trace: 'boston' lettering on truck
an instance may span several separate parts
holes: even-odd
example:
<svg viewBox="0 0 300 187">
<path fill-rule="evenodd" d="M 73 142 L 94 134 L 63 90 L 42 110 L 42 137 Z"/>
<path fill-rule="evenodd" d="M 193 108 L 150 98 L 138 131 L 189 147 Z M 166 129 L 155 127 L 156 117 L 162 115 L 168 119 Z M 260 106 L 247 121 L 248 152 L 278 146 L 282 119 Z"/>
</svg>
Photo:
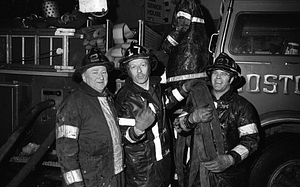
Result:
<svg viewBox="0 0 300 187">
<path fill-rule="evenodd" d="M 257 74 L 248 74 L 245 76 L 246 80 L 246 84 L 241 88 L 237 91 L 242 92 L 244 90 L 250 93 L 260 93 L 261 91 L 265 93 L 275 94 L 278 93 L 278 84 L 283 82 L 283 86 L 280 88 L 283 88 L 282 93 L 285 94 L 290 94 L 288 91 L 288 84 L 291 80 L 294 84 L 294 93 L 300 95 L 299 85 L 300 75 L 295 76 L 291 75 L 277 75 L 269 74 L 263 75 L 263 80 L 261 79 L 261 75 Z M 261 81 L 263 81 L 263 84 L 261 84 Z M 265 85 L 266 87 L 262 86 Z"/>
</svg>

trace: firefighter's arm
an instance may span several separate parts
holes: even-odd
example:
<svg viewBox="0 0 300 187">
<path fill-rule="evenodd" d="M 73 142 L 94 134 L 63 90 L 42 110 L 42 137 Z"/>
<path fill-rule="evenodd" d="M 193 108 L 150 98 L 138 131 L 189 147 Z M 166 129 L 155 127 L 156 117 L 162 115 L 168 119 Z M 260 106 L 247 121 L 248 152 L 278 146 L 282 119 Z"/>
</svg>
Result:
<svg viewBox="0 0 300 187">
<path fill-rule="evenodd" d="M 78 143 L 79 129 L 79 123 L 80 123 L 77 107 L 71 102 L 66 102 L 57 110 L 56 125 L 56 150 L 64 181 L 68 187 L 84 187 L 84 183 L 78 160 L 78 155 L 79 147 Z"/>
<path fill-rule="evenodd" d="M 260 125 L 260 122 L 258 114 L 254 106 L 250 103 L 248 103 L 241 111 L 241 115 L 239 118 L 238 123 L 239 125 L 238 129 L 240 140 L 239 144 L 227 153 L 234 157 L 235 163 L 235 164 L 239 164 L 241 162 L 254 152 L 258 147 L 259 140 L 260 140 L 258 128 L 258 125 Z"/>
<path fill-rule="evenodd" d="M 192 80 L 188 80 L 181 84 L 179 84 L 177 88 L 173 89 L 169 88 L 165 90 L 165 103 L 167 108 L 169 109 L 176 105 L 179 102 L 186 98 L 195 85 L 199 83 L 203 83 L 204 81 L 200 79 L 190 79 Z"/>
</svg>

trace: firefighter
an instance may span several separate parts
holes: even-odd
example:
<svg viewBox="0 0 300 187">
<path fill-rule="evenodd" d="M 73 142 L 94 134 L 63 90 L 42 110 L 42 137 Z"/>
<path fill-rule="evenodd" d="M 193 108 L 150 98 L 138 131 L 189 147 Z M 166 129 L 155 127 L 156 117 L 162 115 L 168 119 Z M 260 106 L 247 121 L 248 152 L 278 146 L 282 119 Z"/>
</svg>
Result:
<svg viewBox="0 0 300 187">
<path fill-rule="evenodd" d="M 214 64 L 207 67 L 206 71 L 210 80 L 210 84 L 205 84 L 201 82 L 195 85 L 191 90 L 187 100 L 187 106 L 190 106 L 189 111 L 177 121 L 185 132 L 190 132 L 193 140 L 190 144 L 191 150 L 189 157 L 188 164 L 189 170 L 187 176 L 181 177 L 180 186 L 197 187 L 203 186 L 220 187 L 239 187 L 246 186 L 247 177 L 247 159 L 258 147 L 258 143 L 260 139 L 258 129 L 260 125 L 260 120 L 256 109 L 251 103 L 236 92 L 234 86 L 241 82 L 241 77 L 238 66 L 232 58 L 225 53 L 221 53 L 216 59 Z M 211 123 L 203 123 L 203 119 L 211 120 Z M 188 182 L 186 183 L 182 182 L 185 178 Z"/>
<path fill-rule="evenodd" d="M 187 95 L 188 89 L 190 87 L 189 82 L 173 90 L 163 93 L 160 84 L 160 77 L 150 76 L 152 70 L 154 70 L 157 64 L 157 59 L 149 50 L 142 46 L 132 43 L 125 53 L 124 57 L 119 61 L 121 70 L 125 73 L 129 75 L 125 82 L 124 86 L 120 89 L 116 97 L 116 107 L 119 119 L 120 128 L 124 137 L 125 161 L 126 167 L 125 171 L 127 187 L 166 187 L 170 185 L 174 173 L 172 171 L 171 137 L 170 124 L 166 120 L 166 113 L 165 109 L 173 106 L 180 101 Z"/>
<path fill-rule="evenodd" d="M 123 187 L 124 179 L 122 181 L 124 163 L 123 154 L 123 150 L 121 142 L 121 133 L 118 126 L 116 113 L 111 95 L 108 89 L 106 88 L 108 80 L 108 73 L 114 68 L 114 63 L 109 61 L 100 51 L 92 49 L 83 59 L 80 65 L 76 69 L 73 75 L 74 81 L 79 84 L 78 89 L 71 93 L 62 103 L 57 111 L 56 128 L 56 148 L 58 159 L 61 169 L 64 182 L 66 186 L 87 187 Z"/>
</svg>

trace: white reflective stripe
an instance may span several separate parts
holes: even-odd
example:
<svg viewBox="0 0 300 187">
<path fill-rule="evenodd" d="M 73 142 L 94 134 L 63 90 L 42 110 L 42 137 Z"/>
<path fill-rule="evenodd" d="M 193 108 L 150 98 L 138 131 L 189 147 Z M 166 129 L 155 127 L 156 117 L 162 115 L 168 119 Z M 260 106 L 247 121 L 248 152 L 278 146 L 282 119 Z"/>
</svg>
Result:
<svg viewBox="0 0 300 187">
<path fill-rule="evenodd" d="M 214 105 L 217 110 L 218 103 L 214 101 Z"/>
<path fill-rule="evenodd" d="M 242 160 L 243 160 L 248 157 L 249 153 L 249 150 L 244 146 L 239 144 L 239 146 L 238 144 L 235 148 L 231 149 L 236 152 L 240 155 Z"/>
<path fill-rule="evenodd" d="M 119 118 L 119 125 L 124 126 L 135 126 L 136 122 L 135 119 L 131 118 Z"/>
<path fill-rule="evenodd" d="M 171 45 L 176 46 L 178 45 L 178 42 L 173 38 L 169 35 L 168 34 L 167 39 L 171 44 Z"/>
<path fill-rule="evenodd" d="M 193 79 L 198 78 L 207 77 L 207 76 L 206 72 L 200 72 L 202 73 L 188 74 L 184 75 L 180 75 L 173 77 L 171 77 L 167 78 L 167 82 L 169 83 L 170 82 L 174 82 L 184 80 Z"/>
<path fill-rule="evenodd" d="M 193 22 L 202 23 L 204 24 L 205 23 L 204 19 L 196 17 L 192 17 L 191 21 Z"/>
<path fill-rule="evenodd" d="M 79 128 L 74 126 L 68 125 L 61 125 L 63 126 L 59 126 L 56 130 L 56 139 L 58 139 L 64 137 L 72 139 L 77 139 L 79 134 Z"/>
<path fill-rule="evenodd" d="M 154 136 L 154 141 L 153 139 L 155 147 L 156 159 L 158 161 L 162 159 L 163 158 L 162 151 L 161 142 L 160 138 L 159 133 L 158 123 L 156 123 L 151 129 Z M 156 113 L 156 111 L 154 105 L 151 103 L 149 103 L 149 106 L 151 110 L 155 113 Z"/>
<path fill-rule="evenodd" d="M 178 101 L 182 101 L 184 98 L 180 93 L 178 90 L 179 89 L 176 89 L 172 90 L 172 93 L 174 96 Z"/>
<path fill-rule="evenodd" d="M 158 123 L 156 123 L 152 128 L 152 133 L 153 133 L 155 138 L 154 141 L 155 148 L 156 158 L 157 161 L 161 160 L 163 157 L 162 152 L 161 141 L 159 136 Z"/>
<path fill-rule="evenodd" d="M 187 148 L 186 159 L 186 165 L 190 159 L 190 155 L 191 154 L 190 150 L 191 152 L 190 147 Z"/>
<path fill-rule="evenodd" d="M 153 103 L 149 103 L 149 106 L 151 110 L 155 113 L 156 113 L 155 107 L 154 107 Z"/>
<path fill-rule="evenodd" d="M 125 137 L 128 141 L 132 143 L 136 143 L 136 141 L 131 138 L 129 134 L 129 131 L 131 127 L 127 128 L 125 135 Z"/>
<path fill-rule="evenodd" d="M 166 95 L 165 97 L 165 104 L 168 105 L 170 101 L 168 97 Z"/>
<path fill-rule="evenodd" d="M 250 123 L 252 124 L 247 124 L 249 125 L 242 126 L 238 128 L 240 136 L 239 134 L 240 138 L 241 137 L 246 135 L 258 133 L 258 131 L 257 127 L 255 123 Z"/>
<path fill-rule="evenodd" d="M 81 172 L 78 168 L 77 170 L 72 170 L 67 172 L 63 174 L 64 179 L 67 185 L 68 185 L 72 184 L 76 182 L 80 182 L 83 181 L 82 174 L 81 176 Z"/>
<path fill-rule="evenodd" d="M 176 16 L 179 17 L 183 17 L 189 20 L 191 20 L 191 15 L 188 13 L 181 11 L 179 11 Z"/>
</svg>

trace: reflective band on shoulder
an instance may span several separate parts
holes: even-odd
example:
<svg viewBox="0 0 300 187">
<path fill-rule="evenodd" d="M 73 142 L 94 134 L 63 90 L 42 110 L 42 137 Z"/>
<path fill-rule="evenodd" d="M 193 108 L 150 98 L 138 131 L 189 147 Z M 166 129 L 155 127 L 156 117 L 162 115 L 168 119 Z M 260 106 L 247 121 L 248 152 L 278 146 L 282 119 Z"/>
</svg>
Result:
<svg viewBox="0 0 300 187">
<path fill-rule="evenodd" d="M 191 21 L 192 19 L 192 22 L 203 23 L 204 24 L 205 23 L 204 19 L 196 17 L 192 17 Z"/>
<path fill-rule="evenodd" d="M 207 77 L 207 74 L 204 72 L 200 72 L 202 73 L 189 74 L 176 76 L 174 77 L 169 77 L 167 80 L 168 84 L 170 82 L 173 82 L 185 80 L 198 78 Z"/>
<path fill-rule="evenodd" d="M 136 121 L 134 120 L 136 119 L 128 118 L 119 118 L 119 125 L 124 126 L 135 126 Z"/>
<path fill-rule="evenodd" d="M 182 101 L 184 98 L 177 89 L 173 89 L 175 90 L 172 90 L 172 93 L 174 96 L 178 101 Z"/>
<path fill-rule="evenodd" d="M 63 126 L 59 126 L 56 130 L 56 139 L 58 139 L 64 137 L 72 139 L 77 139 L 78 137 L 79 132 L 79 128 L 77 127 L 72 126 L 68 125 L 61 125 Z"/>
<path fill-rule="evenodd" d="M 241 156 L 241 160 L 244 160 L 249 154 L 249 150 L 244 146 L 239 144 L 239 146 L 238 144 L 235 148 L 231 149 L 236 152 Z"/>
<path fill-rule="evenodd" d="M 179 17 L 183 17 L 189 20 L 191 19 L 191 15 L 188 13 L 181 11 L 179 11 L 176 16 Z"/>
<path fill-rule="evenodd" d="M 171 44 L 171 45 L 176 46 L 178 45 L 178 42 L 173 38 L 169 35 L 168 34 L 167 39 Z"/>
<path fill-rule="evenodd" d="M 244 126 L 242 126 L 238 128 L 240 135 L 240 137 L 247 135 L 252 134 L 258 133 L 258 131 L 257 127 L 255 123 L 252 123 Z"/>
<path fill-rule="evenodd" d="M 74 170 L 64 173 L 63 176 L 66 183 L 68 185 L 72 184 L 76 182 L 82 182 L 83 180 L 81 173 L 82 172 L 78 169 L 76 170 Z"/>
</svg>

